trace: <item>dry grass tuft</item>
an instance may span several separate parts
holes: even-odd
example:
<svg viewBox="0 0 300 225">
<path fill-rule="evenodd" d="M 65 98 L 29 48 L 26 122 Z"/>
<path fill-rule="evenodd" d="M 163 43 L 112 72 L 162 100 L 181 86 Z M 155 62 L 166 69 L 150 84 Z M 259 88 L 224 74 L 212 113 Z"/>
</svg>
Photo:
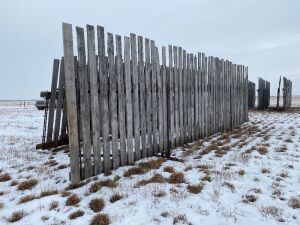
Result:
<svg viewBox="0 0 300 225">
<path fill-rule="evenodd" d="M 38 198 L 34 195 L 26 195 L 28 196 L 21 197 L 18 203 L 21 204 L 31 201 L 36 199 Z"/>
<path fill-rule="evenodd" d="M 65 190 L 66 191 L 67 191 L 79 188 L 87 184 L 85 183 L 87 182 L 79 182 L 81 183 L 73 184 L 68 184 L 70 185 L 66 187 Z"/>
<path fill-rule="evenodd" d="M 52 210 L 58 207 L 58 202 L 57 201 L 53 201 L 50 203 L 49 210 Z"/>
<path fill-rule="evenodd" d="M 145 179 L 138 182 L 136 186 L 138 187 L 140 186 L 144 186 L 150 183 L 163 183 L 165 182 L 165 178 L 160 174 L 154 174 L 150 179 L 146 180 Z"/>
<path fill-rule="evenodd" d="M 18 181 L 14 180 L 12 180 L 10 186 L 15 186 L 19 184 Z"/>
<path fill-rule="evenodd" d="M 271 172 L 269 168 L 262 168 L 261 171 L 263 173 L 269 173 L 267 174 L 271 173 Z"/>
<path fill-rule="evenodd" d="M 97 212 L 99 212 L 104 208 L 105 204 L 103 199 L 99 198 L 96 198 L 92 199 L 89 203 L 89 207 L 92 211 Z"/>
<path fill-rule="evenodd" d="M 84 211 L 80 210 L 78 210 L 70 214 L 68 218 L 72 220 L 82 216 L 84 215 Z"/>
<path fill-rule="evenodd" d="M 61 194 L 62 197 L 67 197 L 71 195 L 72 193 L 73 192 L 66 191 L 62 191 Z"/>
<path fill-rule="evenodd" d="M 109 225 L 110 223 L 110 219 L 108 215 L 106 214 L 102 214 L 100 213 L 93 217 L 89 225 Z"/>
<path fill-rule="evenodd" d="M 15 211 L 17 212 L 13 212 L 11 216 L 8 218 L 7 217 L 7 221 L 13 223 L 18 221 L 25 217 L 27 214 L 23 211 Z"/>
<path fill-rule="evenodd" d="M 182 214 L 184 215 L 179 215 L 175 217 L 174 217 L 173 221 L 173 225 L 178 224 L 184 224 L 191 225 L 191 223 L 187 220 L 186 215 Z"/>
<path fill-rule="evenodd" d="M 189 185 L 187 186 L 187 190 L 191 193 L 197 194 L 201 192 L 203 190 L 204 186 L 204 184 L 199 184 L 195 185 Z"/>
<path fill-rule="evenodd" d="M 38 182 L 38 180 L 34 179 L 31 179 L 24 181 L 18 184 L 17 189 L 20 190 L 26 190 L 30 189 L 29 190 L 36 186 Z"/>
<path fill-rule="evenodd" d="M 96 182 L 91 185 L 90 189 L 89 189 L 91 193 L 94 193 L 101 189 L 103 187 L 115 188 L 119 185 L 118 184 L 117 182 L 110 179 L 106 179 L 108 180 L 98 181 Z"/>
<path fill-rule="evenodd" d="M 206 181 L 211 182 L 213 180 L 211 176 L 210 175 L 206 175 L 200 179 L 203 181 Z"/>
<path fill-rule="evenodd" d="M 253 188 L 249 190 L 249 192 L 252 191 L 257 194 L 261 194 L 262 192 L 261 188 Z"/>
<path fill-rule="evenodd" d="M 241 169 L 241 170 L 238 171 L 238 174 L 241 176 L 245 175 L 245 171 Z"/>
<path fill-rule="evenodd" d="M 288 138 L 284 140 L 285 142 L 289 143 L 293 143 L 293 140 L 290 138 Z"/>
<path fill-rule="evenodd" d="M 263 216 L 271 215 L 272 216 L 275 218 L 278 217 L 280 211 L 279 210 L 279 209 L 274 206 L 269 206 L 267 207 L 262 207 L 262 209 L 260 211 Z"/>
<path fill-rule="evenodd" d="M 282 172 L 278 175 L 283 178 L 289 177 L 288 176 L 288 172 L 286 171 Z"/>
<path fill-rule="evenodd" d="M 0 182 L 5 182 L 11 180 L 11 176 L 7 173 L 0 175 Z"/>
<path fill-rule="evenodd" d="M 79 203 L 80 202 L 80 198 L 77 196 L 79 195 L 73 194 L 69 196 L 66 201 L 66 206 L 73 206 Z"/>
<path fill-rule="evenodd" d="M 292 207 L 294 209 L 299 209 L 300 207 L 300 197 L 292 197 L 289 201 L 288 203 L 290 207 Z"/>
<path fill-rule="evenodd" d="M 228 182 L 224 182 L 223 185 L 224 186 L 230 189 L 233 194 L 235 192 L 235 188 L 234 184 Z"/>
<path fill-rule="evenodd" d="M 136 174 L 144 174 L 153 169 L 157 169 L 160 168 L 160 167 L 165 160 L 164 158 L 158 158 L 158 159 L 146 161 L 147 162 L 142 162 L 138 164 L 138 165 L 131 168 L 124 172 L 123 176 L 125 177 L 129 177 Z"/>
<path fill-rule="evenodd" d="M 281 145 L 280 147 L 276 148 L 276 152 L 286 152 L 288 150 L 287 145 L 283 144 L 285 145 Z"/>
<path fill-rule="evenodd" d="M 58 194 L 58 190 L 52 190 L 48 189 L 50 190 L 45 190 L 41 192 L 40 197 L 44 197 Z"/>
<path fill-rule="evenodd" d="M 187 182 L 185 180 L 184 174 L 181 172 L 176 172 L 172 174 L 171 174 L 168 180 L 169 183 L 173 183 L 174 184 L 179 183 L 183 183 Z"/>
<path fill-rule="evenodd" d="M 112 195 L 109 201 L 112 203 L 116 202 L 117 201 L 118 201 L 123 198 L 123 196 L 119 194 L 116 194 Z"/>
<path fill-rule="evenodd" d="M 165 167 L 164 167 L 163 171 L 166 172 L 170 173 L 174 173 L 175 171 L 175 169 L 171 166 L 167 166 Z"/>
<path fill-rule="evenodd" d="M 267 147 L 263 146 L 260 147 L 256 150 L 260 153 L 258 154 L 265 155 L 269 152 L 268 151 Z"/>
<path fill-rule="evenodd" d="M 160 198 L 166 196 L 166 192 L 161 190 L 152 194 L 154 195 L 153 196 L 157 198 Z"/>
<path fill-rule="evenodd" d="M 165 211 L 161 213 L 161 216 L 165 218 L 169 216 L 169 212 Z"/>
<path fill-rule="evenodd" d="M 251 194 L 245 194 L 247 195 L 243 195 L 243 200 L 241 200 L 245 203 L 252 203 L 256 201 L 257 199 L 257 197 Z"/>
</svg>

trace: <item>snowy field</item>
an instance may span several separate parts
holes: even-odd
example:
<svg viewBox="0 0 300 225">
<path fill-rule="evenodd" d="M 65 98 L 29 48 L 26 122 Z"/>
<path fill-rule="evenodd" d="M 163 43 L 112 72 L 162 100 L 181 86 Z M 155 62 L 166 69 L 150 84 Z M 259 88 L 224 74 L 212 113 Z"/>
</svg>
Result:
<svg viewBox="0 0 300 225">
<path fill-rule="evenodd" d="M 35 109 L 32 103 L 22 107 L 16 102 L 0 102 L 0 224 L 20 224 L 24 225 L 43 224 L 55 225 L 74 224 L 78 225 L 85 224 L 97 225 L 102 224 L 124 225 L 161 224 L 225 225 L 232 224 L 246 225 L 273 224 L 300 224 L 300 109 L 294 109 L 287 112 L 250 112 L 250 122 L 231 132 L 216 135 L 205 140 L 200 140 L 188 146 L 175 150 L 172 155 L 180 161 L 167 161 L 155 157 L 137 162 L 135 166 L 121 167 L 108 176 L 100 175 L 83 186 L 75 188 L 69 186 L 68 154 L 63 151 L 56 152 L 40 151 L 35 150 L 35 145 L 41 142 L 43 119 L 43 112 Z"/>
</svg>

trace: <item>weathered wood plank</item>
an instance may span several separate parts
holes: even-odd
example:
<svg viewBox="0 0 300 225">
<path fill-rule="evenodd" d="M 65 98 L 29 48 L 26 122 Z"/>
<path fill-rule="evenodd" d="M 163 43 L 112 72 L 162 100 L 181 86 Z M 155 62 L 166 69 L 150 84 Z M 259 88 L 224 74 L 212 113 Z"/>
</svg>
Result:
<svg viewBox="0 0 300 225">
<path fill-rule="evenodd" d="M 173 57 L 172 46 L 170 45 L 168 46 L 169 52 L 169 68 L 170 90 L 169 88 L 170 94 L 169 93 L 170 99 L 170 140 L 171 148 L 172 150 L 175 146 L 175 129 L 174 106 L 174 78 L 173 61 Z"/>
<path fill-rule="evenodd" d="M 124 37 L 124 53 L 125 71 L 125 75 L 126 95 L 126 102 L 127 122 L 127 145 L 128 163 L 131 164 L 134 162 L 133 141 L 133 117 L 132 96 L 132 84 L 131 80 L 130 61 L 130 41 L 129 37 Z"/>
<path fill-rule="evenodd" d="M 62 24 L 63 40 L 64 52 L 65 82 L 66 100 L 68 111 L 68 126 L 69 144 L 70 156 L 71 180 L 72 184 L 81 182 L 80 181 L 79 153 L 78 127 L 77 116 L 76 90 L 75 85 L 74 57 L 73 52 L 73 46 L 72 25 L 70 24 L 64 23 Z"/>
<path fill-rule="evenodd" d="M 163 116 L 164 124 L 163 122 L 164 134 L 164 152 L 166 153 L 167 149 L 168 151 L 169 138 L 168 133 L 169 135 L 168 126 L 168 116 L 167 111 L 168 113 L 167 106 L 168 108 L 167 103 L 167 77 L 166 58 L 166 47 L 162 47 L 162 79 L 163 103 Z"/>
<path fill-rule="evenodd" d="M 173 46 L 173 54 L 174 66 L 173 70 L 174 88 L 174 132 L 175 146 L 178 146 L 179 144 L 179 138 L 178 140 L 179 134 L 179 98 L 178 85 L 179 81 L 178 76 L 178 54 L 177 50 L 178 50 L 176 46 Z"/>
<path fill-rule="evenodd" d="M 157 101 L 157 73 L 155 63 L 155 42 L 151 40 L 151 75 L 152 81 L 151 79 L 152 91 L 152 119 L 153 139 L 153 151 L 154 155 L 157 155 L 158 151 L 158 128 Z"/>
</svg>

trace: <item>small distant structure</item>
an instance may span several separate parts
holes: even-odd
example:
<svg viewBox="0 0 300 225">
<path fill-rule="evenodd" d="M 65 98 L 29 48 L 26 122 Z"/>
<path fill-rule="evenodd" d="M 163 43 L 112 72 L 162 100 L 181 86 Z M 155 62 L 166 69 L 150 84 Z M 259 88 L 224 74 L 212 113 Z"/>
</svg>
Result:
<svg viewBox="0 0 300 225">
<path fill-rule="evenodd" d="M 283 96 L 283 104 L 281 108 L 280 105 L 280 99 L 281 81 L 281 77 L 280 75 L 279 84 L 277 95 L 277 110 L 280 110 L 280 108 L 285 109 L 291 107 L 292 103 L 292 81 L 288 79 L 285 77 L 283 77 L 283 86 L 282 90 Z"/>
<path fill-rule="evenodd" d="M 258 81 L 258 104 L 257 108 L 259 109 L 268 108 L 270 104 L 270 82 L 267 81 L 261 78 L 259 78 Z"/>
<path fill-rule="evenodd" d="M 256 98 L 255 87 L 255 83 L 250 81 L 248 81 L 248 107 L 250 108 L 254 108 L 255 106 Z"/>
</svg>

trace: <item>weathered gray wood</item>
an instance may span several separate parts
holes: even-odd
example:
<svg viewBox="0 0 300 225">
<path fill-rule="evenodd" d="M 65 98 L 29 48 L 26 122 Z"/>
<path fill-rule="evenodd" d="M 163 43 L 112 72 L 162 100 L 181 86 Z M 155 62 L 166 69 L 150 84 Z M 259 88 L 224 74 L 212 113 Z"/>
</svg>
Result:
<svg viewBox="0 0 300 225">
<path fill-rule="evenodd" d="M 157 73 L 155 63 L 155 42 L 151 40 L 151 75 L 152 81 L 151 79 L 152 85 L 152 119 L 153 139 L 153 149 L 154 155 L 157 155 L 158 151 L 158 124 L 157 97 Z"/>
<path fill-rule="evenodd" d="M 173 46 L 173 55 L 174 65 L 173 72 L 174 92 L 174 130 L 175 146 L 178 146 L 179 144 L 179 138 L 178 140 L 179 134 L 179 98 L 178 85 L 179 81 L 178 76 L 178 56 L 177 47 L 175 46 Z"/>
<path fill-rule="evenodd" d="M 130 34 L 131 52 L 131 60 L 132 80 L 132 89 L 133 93 L 132 97 L 133 111 L 134 134 L 135 146 L 135 159 L 137 160 L 141 159 L 141 155 L 140 144 L 141 141 L 140 136 L 140 124 L 139 103 L 139 82 L 138 77 L 137 56 L 137 44 L 136 35 L 134 34 Z"/>
<path fill-rule="evenodd" d="M 115 36 L 116 40 L 116 71 L 118 79 L 118 101 L 119 127 L 120 148 L 120 161 L 122 166 L 126 165 L 127 161 L 126 144 L 126 135 L 125 110 L 126 110 L 125 106 L 126 102 L 125 101 L 125 97 L 124 92 L 125 94 L 124 75 L 124 71 L 122 53 L 122 49 L 121 36 L 117 35 Z"/>
<path fill-rule="evenodd" d="M 140 118 L 141 134 L 141 138 L 142 156 L 143 158 L 147 157 L 147 153 L 146 136 L 146 110 L 145 106 L 146 102 L 146 95 L 145 88 L 146 90 L 144 67 L 144 62 L 143 41 L 143 37 L 139 36 L 138 37 L 138 74 L 140 90 L 139 94 L 140 104 Z"/>
<path fill-rule="evenodd" d="M 161 68 L 162 74 L 162 85 L 163 97 L 162 95 L 163 101 L 163 119 L 164 145 L 164 153 L 165 151 L 165 154 L 168 149 L 169 139 L 168 132 L 168 116 L 167 111 L 168 113 L 167 106 L 167 77 L 166 58 L 166 47 L 162 47 L 162 70 Z"/>
<path fill-rule="evenodd" d="M 98 47 L 99 63 L 99 70 L 100 92 L 100 104 L 102 116 L 100 119 L 100 123 L 102 126 L 102 130 L 103 162 L 104 172 L 107 173 L 109 172 L 111 167 L 110 154 L 110 144 L 108 139 L 109 137 L 109 116 L 110 112 L 109 107 L 108 101 L 109 103 L 108 90 L 109 83 L 108 80 L 108 64 L 107 59 L 105 56 L 105 41 L 104 28 L 100 26 L 97 26 Z"/>
<path fill-rule="evenodd" d="M 178 50 L 178 78 L 178 88 L 179 96 L 178 94 L 179 100 L 179 143 L 181 146 L 184 142 L 184 124 L 183 117 L 184 119 L 183 110 L 183 81 L 182 77 L 183 63 L 182 47 L 179 47 Z"/>
<path fill-rule="evenodd" d="M 49 142 L 53 140 L 53 126 L 55 109 L 56 101 L 56 89 L 58 77 L 59 67 L 59 61 L 58 59 L 54 59 L 53 66 L 52 78 L 51 93 L 49 105 L 48 121 L 47 130 L 47 142 Z"/>
<path fill-rule="evenodd" d="M 54 130 L 53 140 L 56 141 L 59 139 L 59 135 L 61 123 L 61 116 L 63 108 L 63 101 L 64 89 L 63 91 L 64 85 L 64 62 L 63 56 L 60 62 L 60 66 L 59 71 L 60 69 L 59 76 L 59 80 L 58 91 L 57 102 L 55 119 Z"/>
<path fill-rule="evenodd" d="M 130 41 L 129 37 L 124 37 L 124 54 L 125 70 L 125 74 L 126 94 L 126 102 L 127 122 L 127 145 L 128 163 L 131 164 L 134 162 L 133 141 L 133 117 L 132 96 L 132 85 L 131 81 L 130 64 Z"/>
<path fill-rule="evenodd" d="M 111 126 L 112 134 L 111 132 L 112 138 L 111 145 L 112 149 L 113 163 L 113 168 L 117 168 L 119 166 L 119 162 L 118 157 L 119 157 L 118 144 L 118 124 L 117 93 L 117 82 L 118 80 L 117 75 L 115 70 L 114 53 L 114 45 L 113 36 L 111 33 L 107 33 L 108 40 L 107 41 L 107 53 L 108 57 L 109 73 L 109 78 L 110 106 Z"/>
<path fill-rule="evenodd" d="M 194 75 L 194 112 L 194 140 L 200 139 L 199 138 L 199 71 L 197 67 L 198 62 L 197 55 L 194 55 L 193 65 Z"/>
<path fill-rule="evenodd" d="M 172 150 L 175 146 L 175 127 L 174 108 L 174 76 L 173 63 L 173 59 L 172 46 L 170 45 L 168 46 L 169 52 L 169 68 L 168 68 L 170 83 L 170 90 L 169 88 L 170 94 L 169 92 L 170 100 L 170 140 L 171 148 Z"/>
<path fill-rule="evenodd" d="M 147 134 L 147 142 L 148 156 L 153 156 L 153 152 L 152 135 L 152 94 L 151 89 L 152 91 L 151 80 L 151 74 L 150 55 L 150 42 L 148 38 L 146 38 L 145 41 L 145 68 L 146 88 L 146 109 Z"/>
<path fill-rule="evenodd" d="M 183 50 L 183 72 L 182 77 L 183 95 L 183 132 L 182 137 L 183 135 L 183 140 L 184 144 L 186 144 L 188 140 L 187 140 L 188 120 L 188 107 L 187 90 L 187 62 L 186 64 L 187 57 L 186 52 L 187 51 Z"/>
<path fill-rule="evenodd" d="M 84 33 L 84 29 L 76 26 L 77 40 L 78 62 L 78 75 L 80 99 L 80 119 L 82 132 L 83 144 L 84 171 L 84 177 L 87 178 L 91 177 L 93 175 L 91 157 L 91 137 L 90 130 L 91 130 L 90 126 L 91 120 L 90 122 L 90 117 L 91 111 L 90 113 L 89 96 L 88 92 L 89 86 L 87 76 L 86 57 L 85 46 Z"/>
<path fill-rule="evenodd" d="M 63 23 L 62 26 L 63 37 L 64 55 L 65 78 L 66 96 L 66 100 L 68 111 L 68 129 L 70 157 L 70 169 L 71 167 L 70 175 L 72 183 L 76 183 L 80 182 L 80 178 L 79 155 L 79 146 L 77 120 L 77 109 L 76 96 L 75 79 L 74 62 L 73 47 L 72 26 L 71 24 Z"/>
</svg>

